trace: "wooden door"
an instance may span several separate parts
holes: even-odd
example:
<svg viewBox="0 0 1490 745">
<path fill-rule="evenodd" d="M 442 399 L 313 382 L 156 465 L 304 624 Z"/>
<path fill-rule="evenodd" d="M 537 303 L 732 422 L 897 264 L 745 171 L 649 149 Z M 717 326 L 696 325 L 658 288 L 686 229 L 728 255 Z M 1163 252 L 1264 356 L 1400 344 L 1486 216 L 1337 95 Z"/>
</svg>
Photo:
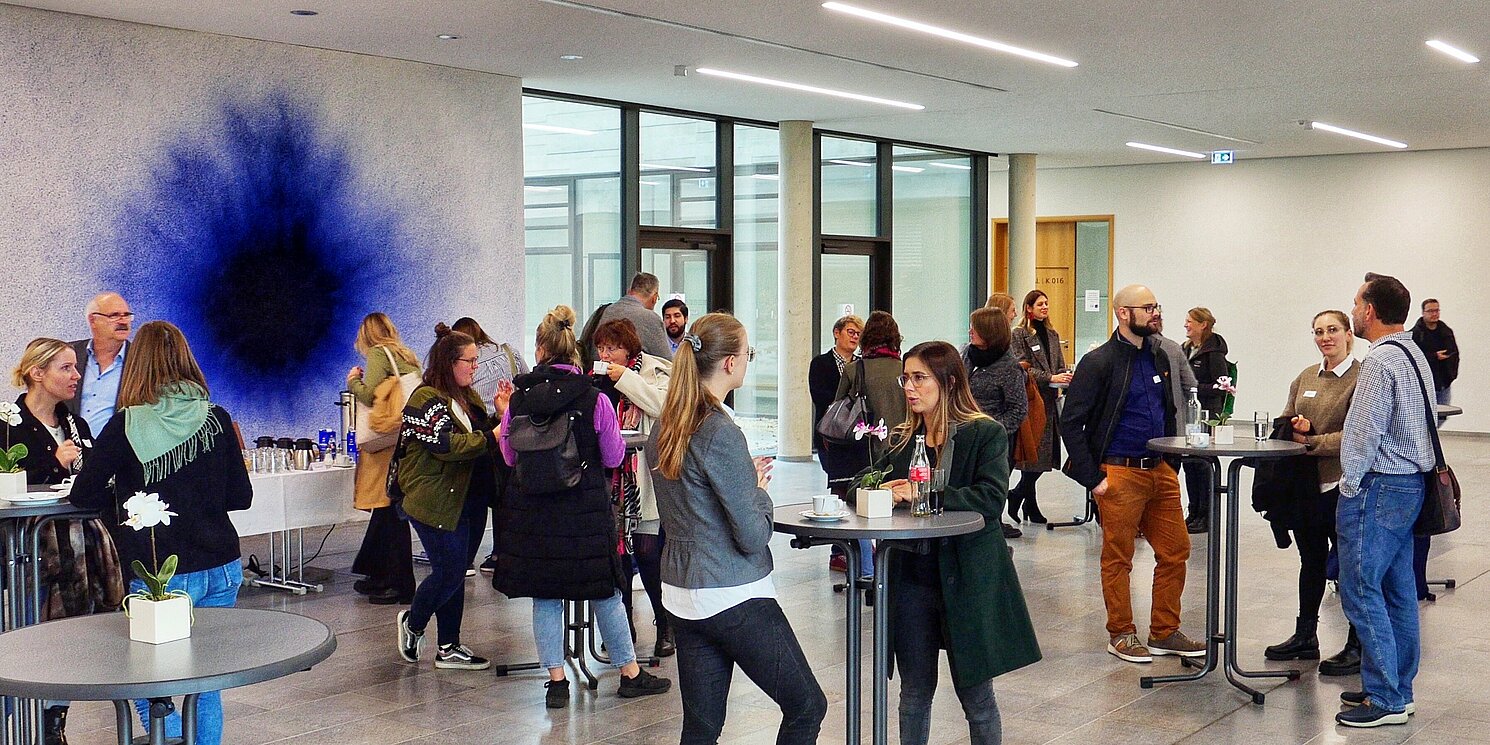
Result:
<svg viewBox="0 0 1490 745">
<path fill-rule="evenodd" d="M 1036 227 L 1036 287 L 1046 293 L 1050 306 L 1050 325 L 1060 334 L 1063 353 L 1068 360 L 1073 359 L 1072 344 L 1075 337 L 1076 292 L 1075 286 L 1076 235 L 1075 222 L 1039 222 Z"/>
</svg>

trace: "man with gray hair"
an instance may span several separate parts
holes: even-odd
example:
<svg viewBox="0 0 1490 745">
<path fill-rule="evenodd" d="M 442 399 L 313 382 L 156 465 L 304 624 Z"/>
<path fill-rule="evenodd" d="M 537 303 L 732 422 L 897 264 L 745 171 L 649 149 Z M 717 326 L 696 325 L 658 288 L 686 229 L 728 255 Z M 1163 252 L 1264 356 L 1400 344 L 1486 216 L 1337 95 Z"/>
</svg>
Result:
<svg viewBox="0 0 1490 745">
<path fill-rule="evenodd" d="M 75 397 L 66 403 L 71 412 L 85 420 L 96 438 L 115 412 L 125 354 L 134 316 L 128 303 L 116 292 L 109 291 L 98 294 L 90 300 L 85 309 L 85 316 L 91 330 L 91 338 L 70 342 L 76 354 L 78 370 L 82 376 Z"/>
<path fill-rule="evenodd" d="M 608 306 L 601 316 L 596 326 L 612 320 L 625 320 L 631 322 L 641 340 L 643 352 L 670 361 L 674 356 L 661 317 L 653 311 L 660 297 L 659 280 L 654 274 L 639 271 L 632 279 L 627 294 Z"/>
</svg>

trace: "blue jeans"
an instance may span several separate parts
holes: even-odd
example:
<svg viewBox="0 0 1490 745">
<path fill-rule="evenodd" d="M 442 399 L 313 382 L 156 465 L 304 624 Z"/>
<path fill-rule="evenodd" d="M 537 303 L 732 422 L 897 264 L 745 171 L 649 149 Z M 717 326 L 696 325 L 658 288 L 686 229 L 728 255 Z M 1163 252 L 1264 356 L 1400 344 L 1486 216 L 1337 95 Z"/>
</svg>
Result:
<svg viewBox="0 0 1490 745">
<path fill-rule="evenodd" d="M 194 607 L 234 607 L 243 578 L 243 571 L 238 559 L 214 568 L 176 575 L 167 583 L 167 590 L 184 590 L 190 597 Z M 199 694 L 197 706 L 197 745 L 220 745 L 223 731 L 223 714 L 220 692 L 213 691 Z M 181 736 L 181 719 L 179 711 L 170 715 L 166 721 L 167 736 L 175 738 Z M 142 724 L 148 731 L 149 721 L 149 701 L 137 699 L 134 703 Z M 143 580 L 133 579 L 128 590 L 135 592 L 145 590 Z"/>
<path fill-rule="evenodd" d="M 545 669 L 562 668 L 565 660 L 565 644 L 564 605 L 567 601 L 559 599 L 533 598 L 533 629 L 541 667 Z M 635 661 L 636 656 L 624 605 L 618 589 L 610 598 L 588 601 L 594 612 L 602 640 L 605 644 L 613 666 L 618 668 Z"/>
<path fill-rule="evenodd" d="M 1435 389 L 1435 397 L 1437 405 L 1450 405 L 1452 398 L 1450 385 L 1444 387 Z M 1445 423 L 1447 417 L 1443 416 L 1439 416 L 1437 420 L 1440 427 Z"/>
<path fill-rule="evenodd" d="M 1361 677 L 1364 691 L 1375 705 L 1392 712 L 1402 712 L 1407 702 L 1413 701 L 1413 680 L 1418 670 L 1420 654 L 1418 605 L 1413 568 L 1413 525 L 1421 509 L 1424 496 L 1424 482 L 1421 474 L 1397 475 L 1367 473 L 1356 496 L 1340 498 L 1337 514 L 1338 547 L 1340 563 L 1340 590 L 1345 614 L 1358 632 L 1362 650 Z"/>
<path fill-rule="evenodd" d="M 438 644 L 442 646 L 459 644 L 465 596 L 465 573 L 476 550 L 470 546 L 473 522 L 480 520 L 484 530 L 486 504 L 467 498 L 462 513 L 454 530 L 445 530 L 425 524 L 416 519 L 408 519 L 430 560 L 431 572 L 416 588 L 410 610 L 409 625 L 412 630 L 423 632 L 432 616 L 436 619 Z"/>
</svg>

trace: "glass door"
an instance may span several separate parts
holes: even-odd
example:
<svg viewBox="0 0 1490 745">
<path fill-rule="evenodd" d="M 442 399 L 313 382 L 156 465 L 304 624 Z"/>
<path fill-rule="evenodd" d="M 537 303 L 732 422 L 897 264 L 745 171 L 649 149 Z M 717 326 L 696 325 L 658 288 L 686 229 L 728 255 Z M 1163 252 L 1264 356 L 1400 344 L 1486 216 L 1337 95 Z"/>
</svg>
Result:
<svg viewBox="0 0 1490 745">
<path fill-rule="evenodd" d="M 821 349 L 831 345 L 833 326 L 841 316 L 853 314 L 865 320 L 873 310 L 890 310 L 890 283 L 888 253 L 889 242 L 885 240 L 826 236 L 822 238 L 819 262 L 818 342 Z"/>
<path fill-rule="evenodd" d="M 710 287 L 711 269 L 710 250 L 703 248 L 642 248 L 642 271 L 652 273 L 658 277 L 661 297 L 658 308 L 660 313 L 661 303 L 673 297 L 680 296 L 690 309 L 690 317 L 695 318 L 711 309 Z"/>
</svg>

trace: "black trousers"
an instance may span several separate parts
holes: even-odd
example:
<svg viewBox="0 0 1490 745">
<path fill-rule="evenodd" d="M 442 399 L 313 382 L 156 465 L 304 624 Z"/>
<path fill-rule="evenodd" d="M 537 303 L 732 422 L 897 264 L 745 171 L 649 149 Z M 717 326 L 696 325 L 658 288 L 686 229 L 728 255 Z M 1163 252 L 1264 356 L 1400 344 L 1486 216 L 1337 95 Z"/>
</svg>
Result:
<svg viewBox="0 0 1490 745">
<path fill-rule="evenodd" d="M 1306 619 L 1317 619 L 1325 590 L 1328 557 L 1335 539 L 1334 527 L 1316 527 L 1291 530 L 1301 561 L 1301 565 L 1298 579 L 1299 617 Z"/>
<path fill-rule="evenodd" d="M 415 590 L 412 555 L 412 542 L 409 524 L 398 516 L 393 506 L 373 509 L 361 546 L 352 566 L 352 572 L 366 576 L 372 585 L 382 588 L 392 588 L 398 591 L 400 598 L 411 598 Z"/>
<path fill-rule="evenodd" d="M 904 745 L 925 745 L 929 740 L 931 707 L 939 676 L 938 667 L 941 649 L 948 647 L 945 631 L 945 606 L 939 588 L 902 581 L 892 586 L 892 622 L 896 670 L 902 679 L 899 712 L 900 742 Z M 1001 721 L 990 679 L 971 686 L 953 688 L 961 703 L 967 724 L 972 745 L 998 745 L 1001 741 Z"/>
<path fill-rule="evenodd" d="M 774 599 L 755 598 L 703 620 L 672 619 L 677 651 L 679 684 L 684 715 L 680 745 L 712 745 L 717 742 L 724 725 L 733 670 L 736 665 L 781 708 L 783 717 L 776 741 L 778 745 L 814 745 L 828 708 L 826 699 L 781 608 Z"/>
</svg>

